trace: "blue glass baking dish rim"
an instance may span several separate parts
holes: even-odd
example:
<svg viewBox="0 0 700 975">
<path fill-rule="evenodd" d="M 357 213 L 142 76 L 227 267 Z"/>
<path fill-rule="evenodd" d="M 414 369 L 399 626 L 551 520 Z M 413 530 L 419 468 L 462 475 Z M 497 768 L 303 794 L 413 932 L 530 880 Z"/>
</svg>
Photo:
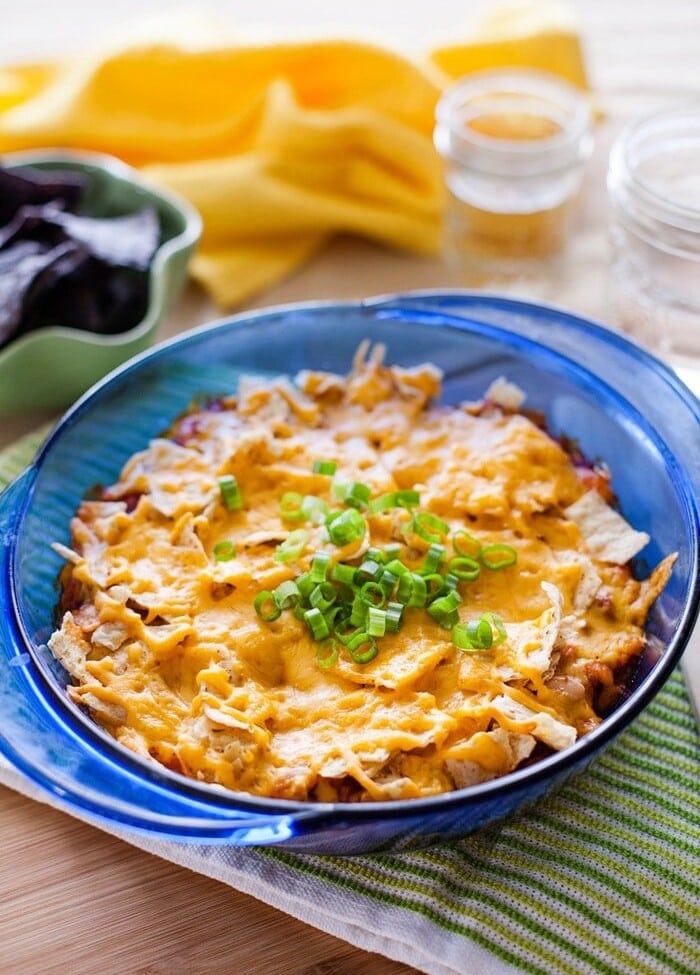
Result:
<svg viewBox="0 0 700 975">
<path fill-rule="evenodd" d="M 52 695 L 38 668 L 16 667 L 16 672 L 33 681 L 33 693 L 51 710 L 58 734 L 72 736 L 103 766 L 105 776 L 146 784 L 148 803 L 142 815 L 134 814 L 133 804 L 123 804 L 108 780 L 105 792 L 91 796 L 83 786 L 76 796 L 69 783 L 61 783 L 57 770 L 38 768 L 8 745 L 0 730 L 0 751 L 35 783 L 59 797 L 68 806 L 115 825 L 196 842 L 266 843 L 283 841 L 307 831 L 389 817 L 397 821 L 449 810 L 480 798 L 496 796 L 525 782 L 533 787 L 568 768 L 580 765 L 623 729 L 656 693 L 674 668 L 691 631 L 700 598 L 697 571 L 698 512 L 696 499 L 699 479 L 677 465 L 677 475 L 686 485 L 690 521 L 694 523 L 695 568 L 685 612 L 672 644 L 632 696 L 616 711 L 613 719 L 566 751 L 500 780 L 444 796 L 401 802 L 338 806 L 263 800 L 219 791 L 143 765 L 94 728 L 86 718 L 84 724 Z M 197 330 L 147 352 L 114 372 L 76 404 L 55 430 L 30 469 L 6 497 L 11 503 L 11 520 L 22 519 L 31 498 L 36 472 L 64 431 L 89 409 L 105 388 L 171 348 L 195 343 L 214 328 L 239 327 L 247 323 L 259 329 L 263 320 L 297 312 L 366 310 L 370 319 L 408 319 L 419 324 L 492 334 L 512 347 L 536 353 L 541 359 L 562 361 L 568 371 L 586 373 L 570 359 L 531 339 L 478 320 L 479 309 L 499 309 L 509 316 L 525 315 L 545 328 L 554 321 L 604 347 L 617 348 L 622 355 L 652 371 L 680 402 L 700 421 L 700 408 L 694 397 L 667 368 L 626 339 L 600 326 L 553 308 L 468 292 L 419 292 L 361 302 L 319 302 L 275 308 L 242 315 Z M 27 647 L 17 616 L 0 621 L 2 634 L 18 657 Z M 655 440 L 671 466 L 677 463 L 658 435 L 638 414 L 634 420 Z M 14 549 L 10 544 L 10 560 L 5 560 L 4 572 L 10 571 L 14 609 L 19 613 L 12 561 Z M 585 377 L 622 403 L 629 415 L 629 404 L 600 380 L 587 373 Z"/>
</svg>

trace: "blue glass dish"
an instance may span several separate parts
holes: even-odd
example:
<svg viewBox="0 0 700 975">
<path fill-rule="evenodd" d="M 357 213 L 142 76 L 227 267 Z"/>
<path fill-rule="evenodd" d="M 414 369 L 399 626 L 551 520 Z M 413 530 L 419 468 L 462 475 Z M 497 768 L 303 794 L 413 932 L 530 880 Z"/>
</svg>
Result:
<svg viewBox="0 0 700 975">
<path fill-rule="evenodd" d="M 691 632 L 700 599 L 698 572 L 700 456 L 700 404 L 667 367 L 621 336 L 559 310 L 482 294 L 425 292 L 359 302 L 294 305 L 236 317 L 192 332 L 130 361 L 84 396 L 61 421 L 32 466 L 0 497 L 0 751 L 17 768 L 69 810 L 133 830 L 185 842 L 232 845 L 282 844 L 294 850 L 333 854 L 407 849 L 467 834 L 532 803 L 585 767 L 654 697 L 676 665 Z M 312 804 L 255 798 L 185 779 L 124 750 L 67 699 L 65 674 L 46 649 L 57 601 L 55 581 L 62 560 L 48 547 L 52 540 L 68 542 L 69 520 L 81 499 L 96 484 L 114 481 L 125 460 L 163 430 L 199 394 L 217 395 L 234 390 L 241 373 L 273 376 L 309 367 L 345 372 L 358 343 L 365 337 L 387 344 L 387 360 L 407 366 L 430 360 L 443 369 L 445 402 L 479 397 L 493 379 L 503 374 L 526 390 L 528 406 L 545 414 L 551 431 L 577 438 L 585 455 L 607 461 L 625 516 L 652 537 L 641 559 L 650 567 L 671 550 L 680 553 L 671 580 L 655 604 L 648 623 L 648 647 L 621 702 L 600 727 L 563 752 L 497 780 L 429 799 L 365 804 Z"/>
</svg>

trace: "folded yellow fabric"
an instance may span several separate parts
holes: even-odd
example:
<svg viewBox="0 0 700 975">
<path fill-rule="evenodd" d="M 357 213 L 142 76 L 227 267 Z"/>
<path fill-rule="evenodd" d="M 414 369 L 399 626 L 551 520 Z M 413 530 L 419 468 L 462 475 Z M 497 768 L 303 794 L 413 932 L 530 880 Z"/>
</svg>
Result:
<svg viewBox="0 0 700 975">
<path fill-rule="evenodd" d="M 148 177 L 183 194 L 200 210 L 204 221 L 203 239 L 191 271 L 223 308 L 245 300 L 298 267 L 333 233 L 350 232 L 417 253 L 435 254 L 440 247 L 443 187 L 440 161 L 431 143 L 435 104 L 449 78 L 487 67 L 522 63 L 557 72 L 578 84 L 586 85 L 578 39 L 568 26 L 548 16 L 535 23 L 512 9 L 467 42 L 436 50 L 421 63 L 368 43 L 347 40 L 282 43 L 137 43 L 61 65 L 30 65 L 0 70 L 0 152 L 39 147 L 76 147 L 111 153 L 142 169 Z"/>
</svg>

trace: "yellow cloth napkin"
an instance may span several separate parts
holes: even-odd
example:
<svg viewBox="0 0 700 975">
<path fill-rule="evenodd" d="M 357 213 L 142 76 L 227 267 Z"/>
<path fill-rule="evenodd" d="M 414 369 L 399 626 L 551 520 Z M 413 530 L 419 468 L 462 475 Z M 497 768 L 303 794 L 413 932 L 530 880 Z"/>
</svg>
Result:
<svg viewBox="0 0 700 975">
<path fill-rule="evenodd" d="M 444 198 L 441 164 L 431 142 L 436 101 L 449 79 L 483 68 L 517 64 L 555 71 L 577 84 L 586 86 L 578 37 L 555 5 L 539 3 L 501 9 L 461 44 L 435 50 L 422 63 L 372 44 L 348 40 L 314 40 L 278 43 L 140 41 L 59 65 L 28 65 L 0 70 L 0 152 L 29 148 L 74 147 L 111 153 L 142 169 L 149 178 L 183 194 L 201 211 L 204 235 L 191 272 L 224 308 L 248 298 L 301 265 L 330 235 L 340 232 L 359 234 L 391 246 L 429 255 L 439 251 Z"/>
</svg>

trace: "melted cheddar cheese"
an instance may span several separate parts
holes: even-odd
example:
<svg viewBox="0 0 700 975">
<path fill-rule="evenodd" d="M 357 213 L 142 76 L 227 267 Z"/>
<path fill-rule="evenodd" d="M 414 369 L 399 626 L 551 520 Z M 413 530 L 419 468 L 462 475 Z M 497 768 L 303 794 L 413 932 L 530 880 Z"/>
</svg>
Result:
<svg viewBox="0 0 700 975">
<path fill-rule="evenodd" d="M 243 380 L 236 395 L 185 415 L 170 432 L 127 461 L 118 480 L 96 501 L 84 501 L 72 522 L 72 548 L 63 548 L 63 621 L 49 645 L 73 679 L 68 693 L 124 746 L 171 769 L 209 783 L 268 797 L 325 801 L 401 799 L 440 793 L 505 774 L 542 754 L 567 747 L 600 722 L 599 710 L 614 698 L 617 674 L 643 649 L 645 615 L 672 568 L 671 556 L 644 582 L 634 580 L 626 563 L 646 542 L 596 493 L 596 483 L 607 488 L 605 476 L 575 464 L 559 443 L 517 410 L 518 392 L 501 380 L 481 403 L 452 407 L 433 405 L 440 392 L 440 375 L 433 366 L 405 369 L 383 365 L 381 351 L 360 348 L 349 377 L 307 372 L 291 382 Z M 342 650 L 331 668 L 318 666 L 317 645 L 304 621 L 288 611 L 267 623 L 254 610 L 255 597 L 308 569 L 314 552 L 327 551 L 333 560 L 358 565 L 367 547 L 399 542 L 404 563 L 418 567 L 430 543 L 409 530 L 410 512 L 400 507 L 365 516 L 367 529 L 363 537 L 342 547 L 331 544 L 325 524 L 308 524 L 308 544 L 292 563 L 276 560 L 277 549 L 294 528 L 280 514 L 280 499 L 286 491 L 323 498 L 332 508 L 332 477 L 311 471 L 317 457 L 336 462 L 335 479 L 364 482 L 375 495 L 407 489 L 420 491 L 420 507 L 485 544 L 506 544 L 517 552 L 516 564 L 460 584 L 462 620 L 490 611 L 502 617 L 507 638 L 486 652 L 465 653 L 423 608 L 406 608 L 400 631 L 379 638 L 376 658 L 362 665 Z M 233 474 L 244 498 L 242 510 L 230 511 L 222 501 L 218 479 Z M 220 542 L 233 542 L 236 554 L 225 562 L 213 553 Z"/>
</svg>

